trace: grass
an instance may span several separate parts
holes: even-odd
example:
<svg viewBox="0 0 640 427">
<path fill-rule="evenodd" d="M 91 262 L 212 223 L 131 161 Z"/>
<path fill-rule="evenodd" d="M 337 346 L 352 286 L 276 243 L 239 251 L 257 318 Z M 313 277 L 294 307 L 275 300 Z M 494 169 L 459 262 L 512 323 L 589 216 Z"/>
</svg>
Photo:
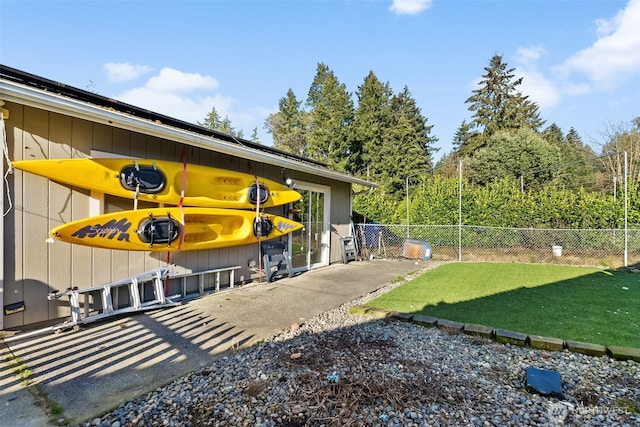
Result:
<svg viewBox="0 0 640 427">
<path fill-rule="evenodd" d="M 21 385 L 26 387 L 30 385 L 31 382 L 32 372 L 21 360 L 20 358 L 16 357 L 12 363 L 13 368 L 16 373 L 22 380 Z"/>
<path fill-rule="evenodd" d="M 640 348 L 640 276 L 629 272 L 583 267 L 505 263 L 450 263 L 428 271 L 419 277 L 369 302 L 368 306 L 407 313 L 420 314 L 467 323 L 473 323 L 530 334 L 598 344 Z"/>
</svg>

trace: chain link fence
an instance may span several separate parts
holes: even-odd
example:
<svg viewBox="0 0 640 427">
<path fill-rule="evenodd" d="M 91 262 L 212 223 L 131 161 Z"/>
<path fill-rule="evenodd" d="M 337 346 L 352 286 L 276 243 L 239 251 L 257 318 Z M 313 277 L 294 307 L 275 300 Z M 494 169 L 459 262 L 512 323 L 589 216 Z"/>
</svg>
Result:
<svg viewBox="0 0 640 427">
<path fill-rule="evenodd" d="M 546 229 L 485 227 L 481 226 L 409 225 L 387 225 L 372 223 L 356 225 L 356 239 L 361 257 L 401 258 L 414 256 L 407 253 L 408 245 L 421 244 L 430 248 L 431 259 L 445 261 L 484 261 L 561 264 L 615 268 L 623 267 L 625 262 L 625 231 L 621 229 Z M 627 265 L 640 264 L 640 229 L 627 229 Z"/>
</svg>

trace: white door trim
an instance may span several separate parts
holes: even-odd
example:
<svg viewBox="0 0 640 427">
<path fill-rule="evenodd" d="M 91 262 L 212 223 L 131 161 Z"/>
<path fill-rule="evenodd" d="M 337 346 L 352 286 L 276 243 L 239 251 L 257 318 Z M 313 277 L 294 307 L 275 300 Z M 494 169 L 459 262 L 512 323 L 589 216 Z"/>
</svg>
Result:
<svg viewBox="0 0 640 427">
<path fill-rule="evenodd" d="M 329 186 L 295 180 L 294 189 L 306 190 L 311 191 L 320 192 L 324 194 L 323 225 L 323 231 L 320 242 L 322 248 L 321 261 L 310 265 L 294 268 L 294 272 L 304 271 L 311 269 L 329 265 L 330 255 L 330 238 L 331 224 L 330 220 L 331 206 L 331 187 Z M 291 251 L 291 239 L 289 239 L 289 251 Z"/>
</svg>

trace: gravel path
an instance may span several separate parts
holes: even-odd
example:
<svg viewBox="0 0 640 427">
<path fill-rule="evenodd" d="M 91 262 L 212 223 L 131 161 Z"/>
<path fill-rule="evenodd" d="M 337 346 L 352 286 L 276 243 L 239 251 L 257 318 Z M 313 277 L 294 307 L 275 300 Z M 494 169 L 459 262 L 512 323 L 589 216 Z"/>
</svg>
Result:
<svg viewBox="0 0 640 427">
<path fill-rule="evenodd" d="M 397 285 L 397 282 L 378 292 L 325 313 L 250 348 L 216 360 L 203 369 L 132 401 L 125 402 L 113 411 L 82 425 L 111 427 L 138 426 L 484 426 L 640 426 L 640 363 L 566 352 L 552 352 L 499 344 L 492 341 L 397 321 L 379 320 L 349 313 L 348 306 L 363 303 Z M 525 388 L 525 371 L 528 366 L 560 372 L 565 400 L 527 392 Z"/>
</svg>

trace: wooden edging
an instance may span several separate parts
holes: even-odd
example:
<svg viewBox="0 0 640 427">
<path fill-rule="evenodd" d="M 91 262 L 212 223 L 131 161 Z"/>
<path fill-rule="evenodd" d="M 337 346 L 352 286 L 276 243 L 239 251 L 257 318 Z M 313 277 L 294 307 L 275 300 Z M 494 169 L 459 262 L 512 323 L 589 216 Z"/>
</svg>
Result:
<svg viewBox="0 0 640 427">
<path fill-rule="evenodd" d="M 473 336 L 488 338 L 500 343 L 522 346 L 527 346 L 532 348 L 553 351 L 562 351 L 566 350 L 591 356 L 602 356 L 606 355 L 617 360 L 632 360 L 640 363 L 640 349 L 636 348 L 617 346 L 609 346 L 573 341 L 565 341 L 557 338 L 526 334 L 519 332 L 493 328 L 488 326 L 452 321 L 429 316 L 419 315 L 368 307 L 363 305 L 354 305 L 348 310 L 353 314 L 362 314 L 380 318 L 413 323 L 427 327 L 437 327 L 455 333 L 462 333 Z"/>
</svg>

